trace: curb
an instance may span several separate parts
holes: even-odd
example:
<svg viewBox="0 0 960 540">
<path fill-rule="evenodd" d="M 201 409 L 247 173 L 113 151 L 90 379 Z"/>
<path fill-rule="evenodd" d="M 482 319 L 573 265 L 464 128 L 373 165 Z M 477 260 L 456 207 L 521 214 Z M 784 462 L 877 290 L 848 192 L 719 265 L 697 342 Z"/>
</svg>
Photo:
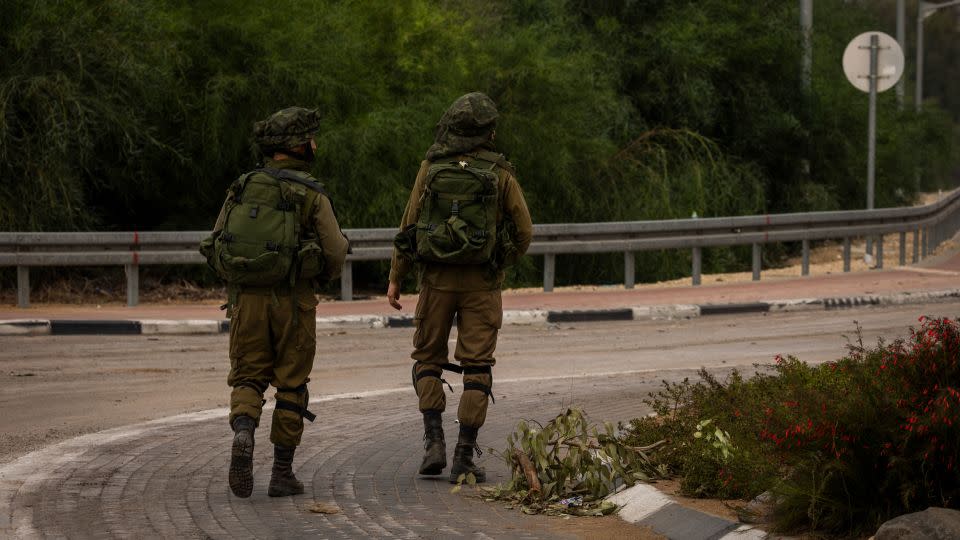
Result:
<svg viewBox="0 0 960 540">
<path fill-rule="evenodd" d="M 754 527 L 715 516 L 680 505 L 667 495 L 648 484 L 639 483 L 616 494 L 607 497 L 607 500 L 619 505 L 618 516 L 629 523 L 649 527 L 657 533 L 670 538 L 698 538 L 724 540 L 740 539 L 747 540 L 759 540 L 767 537 L 767 533 Z"/>
<path fill-rule="evenodd" d="M 628 308 L 585 310 L 508 310 L 503 312 L 503 325 L 525 325 L 555 323 L 663 320 L 686 319 L 714 315 L 825 310 L 833 310 L 866 306 L 907 305 L 939 302 L 960 299 L 960 288 L 941 291 L 905 293 L 887 295 L 831 298 L 806 298 L 744 303 L 690 305 L 686 304 L 643 306 Z M 0 336 L 71 335 L 195 335 L 229 333 L 229 320 L 53 320 L 18 319 L 0 321 Z M 343 316 L 316 318 L 317 328 L 410 328 L 416 326 L 413 315 L 382 316 L 378 315 L 347 315 Z"/>
</svg>

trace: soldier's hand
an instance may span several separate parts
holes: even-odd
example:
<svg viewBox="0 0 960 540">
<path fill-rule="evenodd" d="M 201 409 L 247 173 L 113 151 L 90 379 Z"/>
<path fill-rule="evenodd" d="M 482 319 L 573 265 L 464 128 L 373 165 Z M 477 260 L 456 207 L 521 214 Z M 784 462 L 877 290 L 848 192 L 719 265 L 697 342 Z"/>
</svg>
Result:
<svg viewBox="0 0 960 540">
<path fill-rule="evenodd" d="M 390 305 L 397 310 L 401 310 L 403 306 L 399 303 L 400 293 L 400 287 L 398 283 L 391 281 L 388 286 L 387 297 Z"/>
</svg>

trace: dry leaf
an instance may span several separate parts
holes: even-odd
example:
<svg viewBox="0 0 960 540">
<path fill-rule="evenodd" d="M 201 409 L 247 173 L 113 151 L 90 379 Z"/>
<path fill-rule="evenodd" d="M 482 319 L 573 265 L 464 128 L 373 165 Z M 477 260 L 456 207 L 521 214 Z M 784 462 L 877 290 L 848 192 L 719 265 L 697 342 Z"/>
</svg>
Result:
<svg viewBox="0 0 960 540">
<path fill-rule="evenodd" d="M 332 504 L 323 503 L 315 503 L 307 508 L 311 512 L 315 513 L 328 514 L 336 514 L 340 513 L 340 509 L 336 506 Z"/>
</svg>

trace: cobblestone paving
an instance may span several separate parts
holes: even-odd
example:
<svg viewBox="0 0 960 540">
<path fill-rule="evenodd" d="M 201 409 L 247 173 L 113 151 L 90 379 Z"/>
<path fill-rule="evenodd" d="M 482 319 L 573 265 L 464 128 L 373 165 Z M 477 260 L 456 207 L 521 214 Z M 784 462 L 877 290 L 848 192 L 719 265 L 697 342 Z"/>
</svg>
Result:
<svg viewBox="0 0 960 540">
<path fill-rule="evenodd" d="M 272 458 L 268 413 L 259 429 L 254 465 L 255 489 L 250 499 L 232 497 L 226 482 L 231 434 L 223 411 L 205 411 L 77 438 L 26 456 L 0 468 L 0 537 L 135 538 L 345 538 L 376 537 L 563 538 L 563 529 L 540 517 L 531 517 L 478 499 L 470 487 L 452 495 L 446 477 L 428 478 L 416 476 L 422 449 L 422 425 L 411 388 L 354 398 L 348 397 L 311 404 L 319 419 L 307 427 L 294 464 L 298 477 L 305 482 L 307 492 L 300 496 L 274 499 L 266 496 Z M 482 447 L 502 450 L 506 436 L 520 418 L 546 421 L 572 403 L 583 406 L 594 420 L 627 420 L 645 411 L 641 401 L 655 384 L 646 374 L 496 384 L 496 400 L 479 441 Z M 444 420 L 449 455 L 456 437 L 455 411 L 460 389 L 450 397 Z M 502 461 L 486 451 L 480 461 L 487 467 L 491 483 L 504 481 L 509 473 Z M 313 514 L 307 509 L 315 502 L 333 503 L 342 510 L 338 515 Z"/>
</svg>

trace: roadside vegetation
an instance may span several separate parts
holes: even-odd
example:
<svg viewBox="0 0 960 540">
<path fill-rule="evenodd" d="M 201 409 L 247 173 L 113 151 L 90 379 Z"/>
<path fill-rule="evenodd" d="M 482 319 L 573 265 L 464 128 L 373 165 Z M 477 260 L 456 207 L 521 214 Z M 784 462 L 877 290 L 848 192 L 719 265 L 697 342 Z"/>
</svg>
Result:
<svg viewBox="0 0 960 540">
<path fill-rule="evenodd" d="M 124 0 L 115 2 L 0 0 L 0 8 L 9 18 L 0 35 L 0 231 L 117 230 L 197 230 L 210 227 L 229 181 L 257 163 L 250 146 L 250 125 L 276 109 L 292 104 L 319 107 L 324 116 L 315 174 L 327 183 L 344 227 L 389 227 L 397 224 L 416 171 L 442 110 L 459 94 L 479 88 L 490 94 L 502 111 L 497 143 L 517 167 L 535 223 L 634 220 L 859 208 L 865 199 L 866 97 L 847 83 L 838 61 L 848 40 L 865 29 L 892 29 L 893 1 L 818 0 L 814 41 L 813 85 L 806 95 L 800 80 L 800 35 L 796 2 L 716 0 L 693 2 L 597 2 L 582 0 L 494 0 L 478 3 L 437 0 L 399 0 L 370 9 L 366 2 L 290 1 L 259 3 Z M 948 187 L 958 163 L 956 123 L 960 113 L 948 58 L 958 47 L 950 17 L 939 14 L 927 22 L 929 100 L 922 114 L 897 109 L 893 91 L 879 96 L 877 206 L 908 204 L 918 190 Z M 623 278 L 613 255 L 558 260 L 557 283 L 616 283 Z M 689 273 L 689 253 L 649 253 L 638 259 L 637 274 L 641 282 L 675 278 Z M 705 273 L 747 268 L 750 250 L 715 249 L 704 253 Z M 382 285 L 387 272 L 384 263 L 358 264 L 356 283 Z M 534 283 L 540 272 L 529 258 L 510 277 L 512 284 Z M 194 279 L 211 279 L 199 266 L 185 271 Z M 0 282 L 10 285 L 14 275 L 4 270 Z M 772 261 L 783 254 L 765 249 Z"/>
<path fill-rule="evenodd" d="M 513 471 L 512 481 L 489 492 L 496 498 L 519 502 L 525 511 L 564 510 L 563 501 L 579 495 L 591 510 L 603 509 L 602 498 L 621 486 L 668 476 L 679 478 L 682 495 L 740 501 L 739 508 L 764 493 L 770 507 L 770 527 L 783 532 L 813 531 L 845 536 L 870 535 L 888 518 L 934 506 L 960 509 L 960 326 L 955 319 L 922 317 L 907 337 L 866 347 L 857 332 L 843 359 L 812 366 L 792 357 L 780 357 L 748 378 L 736 370 L 722 380 L 702 370 L 698 381 L 664 382 L 662 389 L 646 401 L 654 413 L 623 425 L 616 436 L 609 425 L 604 429 L 575 428 L 571 446 L 571 426 L 583 425 L 583 413 L 569 410 L 538 430 L 523 422 L 510 439 L 505 455 Z M 532 490 L 532 466 L 542 489 Z M 518 449 L 525 454 L 531 466 L 522 467 Z M 581 451 L 591 458 L 576 460 Z"/>
</svg>

